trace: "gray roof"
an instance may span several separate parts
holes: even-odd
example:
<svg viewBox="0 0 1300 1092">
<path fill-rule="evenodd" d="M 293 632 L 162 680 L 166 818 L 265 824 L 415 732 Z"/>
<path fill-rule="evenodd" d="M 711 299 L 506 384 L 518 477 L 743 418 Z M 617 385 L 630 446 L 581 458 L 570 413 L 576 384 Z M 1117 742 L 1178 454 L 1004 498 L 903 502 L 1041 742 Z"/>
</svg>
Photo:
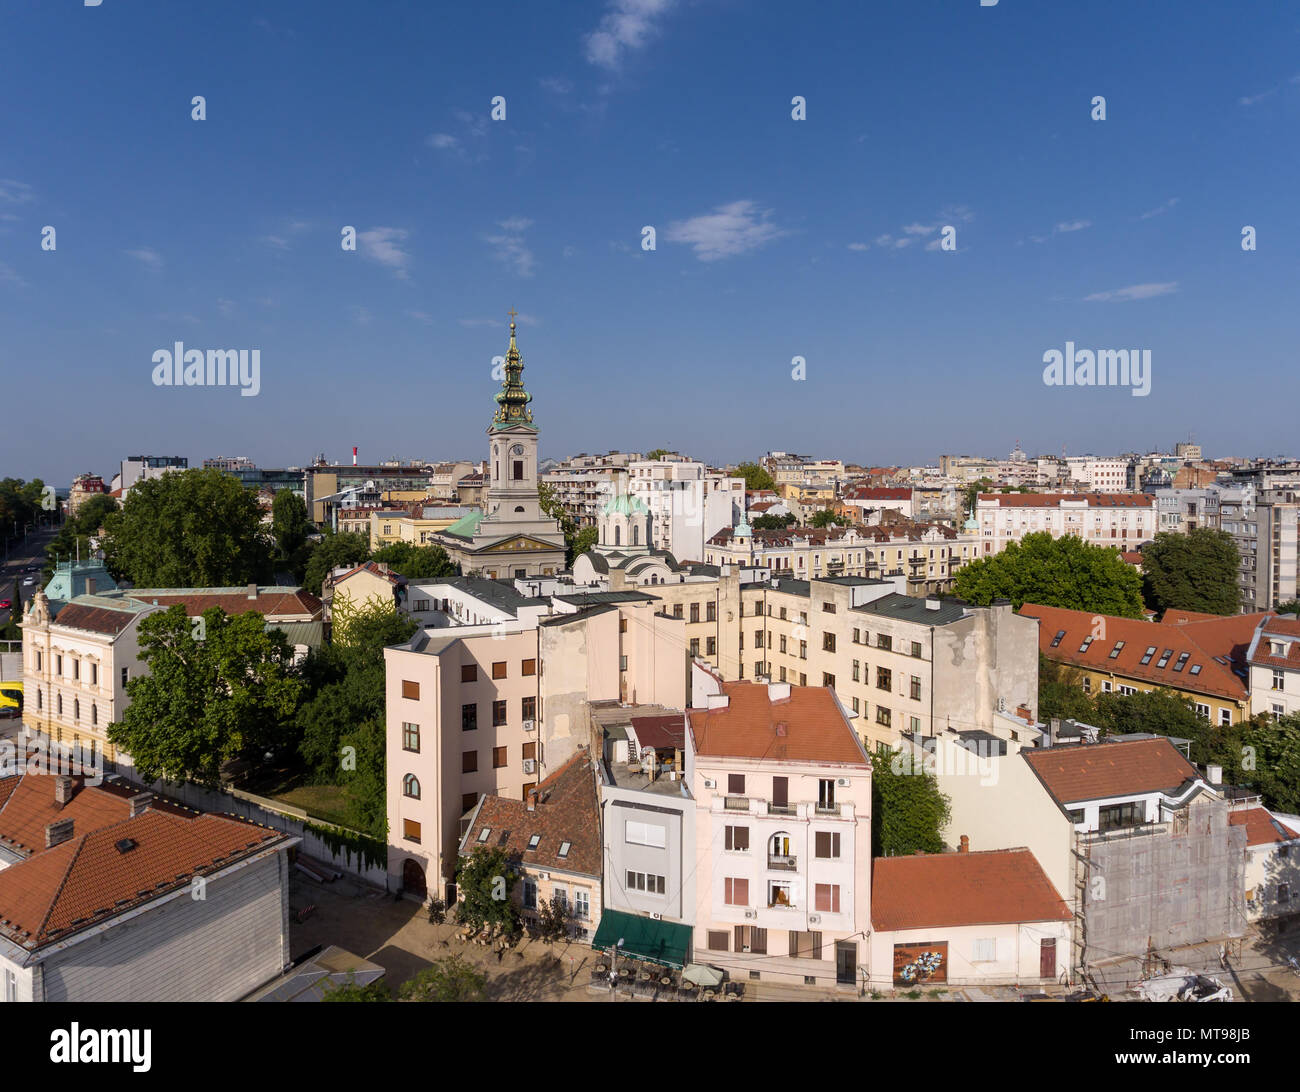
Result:
<svg viewBox="0 0 1300 1092">
<path fill-rule="evenodd" d="M 604 604 L 577 611 L 576 613 L 558 615 L 539 621 L 539 626 L 553 626 L 567 624 L 618 609 L 614 604 Z"/>
<path fill-rule="evenodd" d="M 852 608 L 854 611 L 928 625 L 946 625 L 961 619 L 967 613 L 967 606 L 963 601 L 947 598 L 938 600 L 940 606 L 935 610 L 928 609 L 926 605 L 927 599 L 893 593 L 874 601 Z"/>
<path fill-rule="evenodd" d="M 784 577 L 780 577 L 774 583 L 774 590 L 781 593 L 785 593 L 809 597 L 811 585 L 810 581 Z"/>
<path fill-rule="evenodd" d="M 414 584 L 446 584 L 463 589 L 481 600 L 506 611 L 514 613 L 522 606 L 545 606 L 548 600 L 525 596 L 518 592 L 512 583 L 480 577 L 458 577 L 451 579 L 433 579 L 410 581 Z"/>
<path fill-rule="evenodd" d="M 643 602 L 658 601 L 658 597 L 646 593 L 629 590 L 612 590 L 610 591 L 592 591 L 561 595 L 554 595 L 554 599 L 567 604 L 580 607 L 627 602 Z"/>
</svg>

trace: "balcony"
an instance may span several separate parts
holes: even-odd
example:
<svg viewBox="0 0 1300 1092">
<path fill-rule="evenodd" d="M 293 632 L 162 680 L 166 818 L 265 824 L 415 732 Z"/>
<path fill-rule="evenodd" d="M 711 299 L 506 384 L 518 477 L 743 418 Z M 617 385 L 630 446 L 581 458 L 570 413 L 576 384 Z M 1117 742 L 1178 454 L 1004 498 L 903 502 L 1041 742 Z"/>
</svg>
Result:
<svg viewBox="0 0 1300 1092">
<path fill-rule="evenodd" d="M 792 872 L 798 870 L 797 857 L 793 856 L 777 855 L 768 853 L 768 870 L 788 871 Z"/>
<path fill-rule="evenodd" d="M 750 809 L 750 801 L 748 797 L 730 796 L 724 797 L 724 809 L 728 811 L 735 811 L 748 813 Z"/>
<path fill-rule="evenodd" d="M 819 803 L 815 805 L 815 813 L 818 815 L 839 816 L 841 813 L 841 806 L 837 803 Z"/>
</svg>

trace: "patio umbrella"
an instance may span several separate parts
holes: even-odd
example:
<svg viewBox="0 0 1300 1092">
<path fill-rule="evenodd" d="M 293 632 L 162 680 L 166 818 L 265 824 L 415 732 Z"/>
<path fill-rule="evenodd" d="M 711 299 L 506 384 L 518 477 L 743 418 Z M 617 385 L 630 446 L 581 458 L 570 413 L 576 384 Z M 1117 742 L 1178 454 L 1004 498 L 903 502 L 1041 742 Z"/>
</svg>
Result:
<svg viewBox="0 0 1300 1092">
<path fill-rule="evenodd" d="M 683 979 L 703 988 L 719 986 L 723 981 L 724 973 L 720 970 L 710 965 L 690 964 L 683 971 Z"/>
</svg>

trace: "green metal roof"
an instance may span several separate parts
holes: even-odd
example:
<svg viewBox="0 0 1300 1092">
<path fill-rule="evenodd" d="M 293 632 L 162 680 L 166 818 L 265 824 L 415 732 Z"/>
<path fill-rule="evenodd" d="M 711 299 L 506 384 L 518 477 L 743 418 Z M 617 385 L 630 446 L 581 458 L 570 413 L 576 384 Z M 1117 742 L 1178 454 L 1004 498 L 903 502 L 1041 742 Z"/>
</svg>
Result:
<svg viewBox="0 0 1300 1092">
<path fill-rule="evenodd" d="M 648 514 L 648 509 L 642 500 L 637 496 L 624 493 L 610 498 L 602 507 L 602 513 L 607 514 L 618 514 L 627 515 Z"/>
<path fill-rule="evenodd" d="M 625 955 L 637 957 L 667 966 L 681 968 L 685 966 L 691 943 L 692 931 L 690 926 L 648 918 L 619 911 L 606 909 L 603 914 L 591 947 L 601 950 L 613 948 L 622 940 L 620 952 Z"/>
<path fill-rule="evenodd" d="M 484 515 L 481 511 L 476 511 L 462 517 L 444 529 L 444 533 L 466 538 L 473 538 L 477 532 Z"/>
</svg>

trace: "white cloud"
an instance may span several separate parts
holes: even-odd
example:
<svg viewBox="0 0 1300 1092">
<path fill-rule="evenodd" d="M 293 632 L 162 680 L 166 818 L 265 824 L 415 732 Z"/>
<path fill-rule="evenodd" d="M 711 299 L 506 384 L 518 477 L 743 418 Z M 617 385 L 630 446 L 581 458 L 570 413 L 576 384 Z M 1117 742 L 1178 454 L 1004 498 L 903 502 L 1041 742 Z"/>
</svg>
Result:
<svg viewBox="0 0 1300 1092">
<path fill-rule="evenodd" d="M 506 324 L 500 320 L 489 318 L 466 318 L 458 320 L 460 325 L 467 328 L 475 328 L 486 327 L 497 328 L 502 327 Z"/>
<path fill-rule="evenodd" d="M 578 252 L 576 247 L 567 244 L 562 251 L 562 256 L 567 259 L 576 256 Z"/>
<path fill-rule="evenodd" d="M 165 263 L 161 255 L 154 248 L 144 247 L 145 248 L 134 249 L 123 251 L 128 255 L 135 258 L 151 270 L 156 271 L 161 270 Z"/>
<path fill-rule="evenodd" d="M 426 325 L 433 325 L 433 317 L 426 312 L 418 310 L 408 310 L 404 313 L 414 320 Z"/>
<path fill-rule="evenodd" d="M 426 138 L 426 144 L 436 149 L 443 150 L 455 150 L 459 145 L 459 140 L 454 135 L 443 133 L 435 133 Z"/>
<path fill-rule="evenodd" d="M 596 29 L 585 36 L 585 51 L 587 60 L 591 63 L 610 70 L 617 70 L 621 65 L 625 53 L 643 48 L 651 37 L 659 30 L 658 21 L 672 5 L 672 0 L 611 0 L 608 11 L 602 18 Z"/>
<path fill-rule="evenodd" d="M 573 85 L 569 80 L 557 77 L 544 77 L 539 79 L 539 86 L 543 89 L 554 93 L 563 95 L 568 94 L 573 90 Z"/>
<path fill-rule="evenodd" d="M 1253 96 L 1243 96 L 1238 99 L 1238 104 L 1244 106 L 1250 106 L 1267 99 L 1274 95 L 1278 92 L 1279 88 L 1276 87 Z"/>
<path fill-rule="evenodd" d="M 234 301 L 224 298 L 217 298 L 216 305 L 218 310 L 222 316 L 230 316 L 234 311 L 236 306 Z"/>
<path fill-rule="evenodd" d="M 849 250 L 858 251 L 866 251 L 870 249 L 870 244 L 861 242 L 854 242 L 847 245 Z"/>
<path fill-rule="evenodd" d="M 405 279 L 407 275 L 406 267 L 410 256 L 400 245 L 410 233 L 405 229 L 386 227 L 376 227 L 364 232 L 359 233 L 357 237 L 362 255 L 368 259 L 391 268 L 399 279 Z"/>
<path fill-rule="evenodd" d="M 1156 208 L 1140 214 L 1139 219 L 1144 220 L 1149 219 L 1162 214 L 1172 209 L 1177 205 L 1179 198 L 1175 197 L 1168 200 L 1164 203 Z"/>
<path fill-rule="evenodd" d="M 520 217 L 513 217 L 499 222 L 500 234 L 485 236 L 485 241 L 494 248 L 493 258 L 510 268 L 519 277 L 532 277 L 534 270 L 535 258 L 533 253 L 526 244 L 524 233 L 531 225 L 533 221 Z"/>
<path fill-rule="evenodd" d="M 1174 293 L 1178 287 L 1178 282 L 1166 282 L 1164 283 L 1149 283 L 1134 285 L 1119 289 L 1095 293 L 1085 297 L 1085 301 L 1096 302 L 1122 302 L 1147 299 Z"/>
<path fill-rule="evenodd" d="M 906 234 L 911 235 L 928 235 L 937 230 L 938 225 L 926 225 L 918 223 L 912 223 L 914 224 L 904 225 L 901 230 Z"/>
<path fill-rule="evenodd" d="M 34 194 L 31 185 L 12 179 L 0 179 L 0 202 L 5 202 L 13 204 L 25 204 L 34 200 Z"/>
<path fill-rule="evenodd" d="M 1070 233 L 1085 229 L 1091 226 L 1091 221 L 1083 220 L 1074 220 L 1076 221 L 1058 222 L 1053 229 L 1053 233 Z"/>
<path fill-rule="evenodd" d="M 753 200 L 742 200 L 719 206 L 709 213 L 669 224 L 665 233 L 666 241 L 691 245 L 700 261 L 713 261 L 749 252 L 786 233 L 770 221 L 772 210 L 761 210 Z"/>
<path fill-rule="evenodd" d="M 282 250 L 289 250 L 289 245 L 288 240 L 282 236 L 276 235 L 268 235 L 263 237 L 263 242 L 275 249 Z"/>
<path fill-rule="evenodd" d="M 937 237 L 926 243 L 925 248 L 926 251 L 936 251 L 942 248 L 942 237 Z"/>
</svg>

